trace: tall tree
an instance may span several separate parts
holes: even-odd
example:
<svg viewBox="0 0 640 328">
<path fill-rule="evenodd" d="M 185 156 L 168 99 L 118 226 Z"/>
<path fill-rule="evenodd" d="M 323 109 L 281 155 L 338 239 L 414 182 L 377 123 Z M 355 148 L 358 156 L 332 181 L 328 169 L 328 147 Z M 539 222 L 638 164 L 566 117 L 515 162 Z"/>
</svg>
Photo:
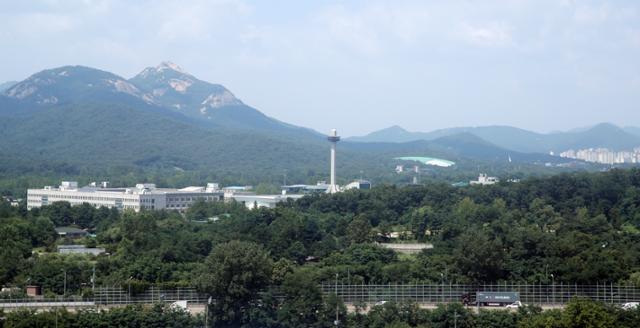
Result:
<svg viewBox="0 0 640 328">
<path fill-rule="evenodd" d="M 273 263 L 268 254 L 262 247 L 254 243 L 234 240 L 217 246 L 206 259 L 204 265 L 204 271 L 198 281 L 199 289 L 210 294 L 215 300 L 212 311 L 215 322 L 226 324 L 238 324 L 251 303 L 257 299 L 258 292 L 269 285 L 272 274 Z"/>
</svg>

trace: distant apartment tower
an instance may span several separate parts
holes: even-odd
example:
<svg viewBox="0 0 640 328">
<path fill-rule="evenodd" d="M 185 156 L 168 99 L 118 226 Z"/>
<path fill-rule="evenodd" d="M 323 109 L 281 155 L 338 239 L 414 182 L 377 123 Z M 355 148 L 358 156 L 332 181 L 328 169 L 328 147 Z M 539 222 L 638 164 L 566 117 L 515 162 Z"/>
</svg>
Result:
<svg viewBox="0 0 640 328">
<path fill-rule="evenodd" d="M 583 149 L 575 151 L 574 150 L 570 150 L 560 153 L 560 157 L 583 160 L 589 162 L 613 165 L 616 164 L 635 164 L 640 162 L 640 149 L 637 148 L 631 151 L 615 151 L 604 148 L 591 148 L 587 149 Z"/>
<path fill-rule="evenodd" d="M 132 210 L 137 212 L 144 209 L 153 210 L 167 209 L 184 212 L 195 202 L 199 200 L 208 201 L 219 201 L 223 199 L 223 192 L 218 188 L 218 184 L 210 183 L 205 187 L 194 186 L 180 189 L 166 188 L 158 188 L 153 184 L 148 183 L 138 184 L 134 187 L 126 188 L 109 188 L 107 183 L 103 183 L 98 187 L 95 182 L 88 186 L 79 188 L 77 182 L 63 181 L 59 187 L 46 186 L 42 189 L 27 189 L 27 208 L 31 209 L 51 204 L 55 202 L 64 201 L 68 202 L 73 206 L 85 203 L 98 207 L 116 208 L 120 210 Z"/>
</svg>

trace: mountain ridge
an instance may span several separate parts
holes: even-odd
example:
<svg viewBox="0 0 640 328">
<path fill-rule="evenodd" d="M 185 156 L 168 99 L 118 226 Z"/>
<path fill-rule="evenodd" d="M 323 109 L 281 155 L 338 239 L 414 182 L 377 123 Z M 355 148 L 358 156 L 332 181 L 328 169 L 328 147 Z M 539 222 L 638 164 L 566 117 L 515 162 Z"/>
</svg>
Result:
<svg viewBox="0 0 640 328">
<path fill-rule="evenodd" d="M 6 81 L 4 82 L 0 82 L 0 92 L 1 94 L 4 90 L 8 89 L 14 85 L 18 83 L 18 81 Z"/>
<path fill-rule="evenodd" d="M 122 167 L 203 170 L 249 175 L 281 175 L 282 171 L 298 172 L 299 176 L 313 179 L 326 174 L 329 147 L 324 135 L 313 130 L 278 121 L 245 104 L 222 85 L 199 80 L 173 63 L 164 62 L 157 66 L 146 68 L 130 79 L 105 71 L 83 66 L 65 66 L 41 71 L 5 90 L 0 96 L 0 152 L 11 159 L 7 163 L 34 163 L 46 168 L 52 166 L 65 170 L 89 168 Z M 417 141 L 400 144 L 341 142 L 339 168 L 347 174 L 363 171 L 392 172 L 395 156 L 440 156 L 468 164 L 476 160 L 507 163 L 508 157 L 520 162 L 564 161 L 547 155 L 528 155 L 502 148 L 473 135 L 460 132 L 441 136 L 429 141 Z M 20 171 L 22 165 L 15 164 L 11 170 Z M 227 98 L 216 101 L 216 94 Z M 0 166 L 0 172 L 7 172 L 8 168 Z M 200 111 L 202 105 L 211 110 Z M 395 127 L 396 132 L 402 132 L 401 128 Z"/>
<path fill-rule="evenodd" d="M 544 134 L 509 126 L 502 126 L 498 125 L 473 127 L 460 127 L 436 130 L 429 132 L 411 132 L 397 126 L 375 131 L 365 136 L 346 138 L 345 140 L 357 142 L 385 141 L 392 142 L 404 142 L 418 140 L 430 140 L 459 133 L 471 133 L 491 143 L 506 149 L 528 153 L 547 153 L 552 152 L 556 153 L 572 149 L 597 148 L 601 147 L 616 150 L 629 150 L 640 146 L 640 129 L 634 129 L 633 127 L 621 128 L 610 123 L 600 123 L 586 129 L 573 130 L 568 132 L 560 132 Z"/>
<path fill-rule="evenodd" d="M 90 67 L 75 65 L 64 66 L 40 71 L 4 90 L 1 94 L 15 102 L 37 106 L 53 106 L 74 103 L 123 103 L 135 106 L 152 106 L 167 109 L 199 121 L 199 125 L 210 125 L 219 128 L 252 130 L 289 136 L 296 135 L 301 138 L 310 139 L 320 139 L 320 134 L 310 129 L 289 124 L 270 117 L 254 108 L 244 104 L 222 85 L 203 81 L 184 71 L 177 65 L 170 62 L 163 62 L 155 67 L 148 67 L 131 79 L 126 79 L 113 73 Z M 9 112 L 17 106 L 6 106 Z"/>
</svg>

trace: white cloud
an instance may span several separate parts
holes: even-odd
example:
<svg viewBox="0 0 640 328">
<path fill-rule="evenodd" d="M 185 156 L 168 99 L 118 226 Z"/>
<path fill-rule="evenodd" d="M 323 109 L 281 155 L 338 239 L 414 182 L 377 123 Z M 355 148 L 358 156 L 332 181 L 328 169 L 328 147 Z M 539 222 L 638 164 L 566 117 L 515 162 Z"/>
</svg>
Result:
<svg viewBox="0 0 640 328">
<path fill-rule="evenodd" d="M 620 90 L 620 81 L 637 80 L 640 45 L 640 2 L 633 0 L 503 0 L 472 1 L 468 0 L 431 1 L 416 0 L 318 1 L 301 2 L 296 0 L 269 2 L 250 0 L 26 0 L 8 1 L 0 12 L 0 35 L 1 61 L 17 64 L 0 67 L 1 79 L 16 79 L 42 69 L 67 64 L 81 64 L 105 69 L 128 77 L 148 66 L 169 58 L 203 79 L 225 84 L 249 103 L 275 117 L 313 126 L 329 114 L 358 116 L 366 108 L 372 110 L 372 118 L 393 112 L 394 117 L 421 117 L 414 108 L 478 108 L 491 114 L 497 98 L 508 108 L 530 101 L 533 89 L 537 106 L 550 108 L 588 97 L 581 88 L 596 84 L 599 88 L 617 90 L 630 108 L 638 97 Z M 499 88 L 506 85 L 519 92 L 506 95 Z M 470 103 L 474 96 L 493 104 Z M 469 97 L 458 97 L 462 88 Z M 394 111 L 375 110 L 386 106 Z M 389 90 L 393 92 L 374 92 L 370 90 Z M 318 89 L 325 95 L 318 98 Z"/>
<path fill-rule="evenodd" d="M 601 24 L 606 22 L 610 14 L 610 10 L 608 6 L 604 5 L 598 6 L 599 7 L 585 5 L 581 5 L 576 8 L 573 18 L 575 22 L 580 24 L 591 25 Z"/>
<path fill-rule="evenodd" d="M 502 46 L 510 44 L 512 40 L 511 29 L 506 23 L 494 23 L 478 25 L 473 25 L 469 23 L 461 23 L 461 32 L 464 39 L 472 44 L 480 46 Z"/>
<path fill-rule="evenodd" d="M 184 2 L 174 1 L 153 2 L 149 5 L 150 9 L 146 6 L 143 8 L 141 13 L 146 23 L 152 28 L 156 27 L 156 36 L 161 39 L 172 41 L 177 40 L 204 40 L 209 38 L 223 30 L 237 26 L 234 22 L 243 18 L 251 13 L 251 7 L 240 1 L 211 1 L 197 0 L 191 2 L 186 6 Z"/>
<path fill-rule="evenodd" d="M 342 5 L 329 6 L 320 13 L 316 18 L 318 37 L 338 44 L 342 47 L 350 49 L 358 53 L 369 55 L 376 55 L 382 53 L 385 49 L 393 44 L 400 46 L 410 45 L 420 41 L 429 31 L 429 26 L 431 21 L 428 6 L 393 2 L 392 4 L 376 2 L 354 9 L 350 9 Z"/>
<path fill-rule="evenodd" d="M 72 17 L 65 15 L 52 13 L 34 12 L 30 12 L 17 15 L 3 17 L 6 25 L 2 29 L 14 36 L 28 36 L 37 37 L 43 35 L 61 33 L 67 32 L 76 27 L 76 23 Z"/>
</svg>

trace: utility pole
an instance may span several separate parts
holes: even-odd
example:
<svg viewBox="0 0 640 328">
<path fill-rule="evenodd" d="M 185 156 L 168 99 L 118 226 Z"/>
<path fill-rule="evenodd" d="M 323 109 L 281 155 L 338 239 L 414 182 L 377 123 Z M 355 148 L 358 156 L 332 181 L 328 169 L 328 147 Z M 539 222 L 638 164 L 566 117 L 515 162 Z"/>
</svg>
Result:
<svg viewBox="0 0 640 328">
<path fill-rule="evenodd" d="M 205 307 L 205 328 L 208 328 L 208 314 L 209 308 L 212 303 L 212 296 L 209 296 L 207 303 L 207 305 Z"/>
<path fill-rule="evenodd" d="M 91 280 L 92 284 L 92 292 L 95 296 L 95 263 L 93 266 L 92 272 L 92 276 Z"/>
<path fill-rule="evenodd" d="M 454 312 L 454 328 L 457 328 L 457 320 L 458 316 L 457 311 L 456 309 Z"/>
</svg>

